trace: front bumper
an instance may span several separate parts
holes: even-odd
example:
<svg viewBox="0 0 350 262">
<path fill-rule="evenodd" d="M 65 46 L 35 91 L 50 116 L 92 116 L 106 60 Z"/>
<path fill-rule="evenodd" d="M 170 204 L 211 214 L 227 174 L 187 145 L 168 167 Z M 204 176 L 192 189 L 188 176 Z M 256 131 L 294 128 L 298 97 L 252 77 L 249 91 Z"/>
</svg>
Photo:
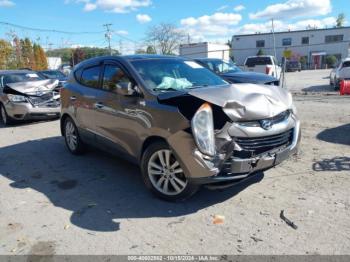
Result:
<svg viewBox="0 0 350 262">
<path fill-rule="evenodd" d="M 192 135 L 185 132 L 179 132 L 168 139 L 168 141 L 190 181 L 197 184 L 203 184 L 234 183 L 240 181 L 260 172 L 271 168 L 281 163 L 292 155 L 297 153 L 301 137 L 300 122 L 297 117 L 293 115 L 288 122 L 280 125 L 280 129 L 293 129 L 293 134 L 291 143 L 286 147 L 275 148 L 269 151 L 250 158 L 239 158 L 232 152 L 225 154 L 226 152 L 217 154 L 214 158 L 209 158 L 200 153 L 196 147 L 193 140 Z M 257 135 L 254 129 L 249 130 L 245 129 L 244 131 L 248 137 L 251 135 Z M 229 129 L 229 132 L 241 133 L 243 131 L 236 129 L 233 131 Z"/>
<path fill-rule="evenodd" d="M 56 107 L 35 107 L 30 103 L 17 103 L 7 102 L 9 103 L 5 104 L 6 111 L 9 117 L 15 120 L 38 120 L 51 119 L 56 118 L 60 116 L 60 107 L 54 106 Z"/>
</svg>

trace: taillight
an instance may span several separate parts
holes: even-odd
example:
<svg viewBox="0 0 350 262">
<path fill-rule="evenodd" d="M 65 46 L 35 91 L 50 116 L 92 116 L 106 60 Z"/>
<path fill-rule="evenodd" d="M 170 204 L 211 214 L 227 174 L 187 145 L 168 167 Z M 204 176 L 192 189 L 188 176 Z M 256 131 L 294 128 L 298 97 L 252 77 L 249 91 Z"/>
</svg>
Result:
<svg viewBox="0 0 350 262">
<path fill-rule="evenodd" d="M 270 75 L 271 71 L 272 68 L 270 67 L 266 67 L 266 74 L 269 75 Z"/>
</svg>

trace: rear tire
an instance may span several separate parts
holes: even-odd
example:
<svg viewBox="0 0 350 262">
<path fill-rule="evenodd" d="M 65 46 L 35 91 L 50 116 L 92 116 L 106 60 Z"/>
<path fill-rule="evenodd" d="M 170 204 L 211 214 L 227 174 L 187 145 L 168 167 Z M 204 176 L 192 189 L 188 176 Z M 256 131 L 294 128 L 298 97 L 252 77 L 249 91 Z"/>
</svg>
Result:
<svg viewBox="0 0 350 262">
<path fill-rule="evenodd" d="M 5 126 L 10 124 L 13 123 L 13 120 L 9 117 L 7 113 L 4 105 L 2 104 L 0 104 L 0 115 L 2 124 L 5 125 Z"/>
<path fill-rule="evenodd" d="M 75 155 L 79 155 L 85 152 L 85 146 L 81 139 L 79 135 L 78 130 L 73 120 L 69 117 L 67 117 L 64 122 L 63 130 L 64 134 L 65 141 L 68 149 L 71 153 Z"/>
<path fill-rule="evenodd" d="M 335 79 L 334 81 L 334 85 L 332 86 L 334 86 L 334 90 L 337 91 L 341 90 L 340 89 L 340 82 L 339 81 Z"/>
<path fill-rule="evenodd" d="M 181 201 L 186 199 L 193 195 L 198 190 L 199 186 L 190 182 L 184 172 L 172 151 L 165 142 L 155 142 L 146 149 L 141 160 L 141 169 L 144 182 L 147 188 L 151 190 L 153 194 L 162 199 L 168 201 Z"/>
</svg>

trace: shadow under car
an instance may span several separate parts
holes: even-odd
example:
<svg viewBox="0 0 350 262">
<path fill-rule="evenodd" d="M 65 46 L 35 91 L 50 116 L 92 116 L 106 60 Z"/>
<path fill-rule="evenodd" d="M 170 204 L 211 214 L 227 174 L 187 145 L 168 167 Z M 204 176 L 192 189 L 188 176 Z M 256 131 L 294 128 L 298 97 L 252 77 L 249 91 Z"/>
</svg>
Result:
<svg viewBox="0 0 350 262">
<path fill-rule="evenodd" d="M 119 230 L 121 221 L 115 223 L 115 219 L 163 217 L 177 217 L 191 214 L 215 204 L 228 200 L 252 184 L 260 182 L 264 175 L 260 173 L 230 188 L 218 191 L 210 191 L 204 188 L 187 202 L 179 203 L 172 203 L 163 201 L 156 198 L 144 187 L 138 167 L 118 158 L 101 152 L 89 152 L 83 156 L 72 156 L 66 149 L 62 138 L 57 136 L 43 139 L 24 142 L 0 148 L 1 175 L 12 181 L 9 186 L 20 189 L 30 188 L 43 194 L 50 200 L 53 205 L 73 212 L 70 219 L 72 224 L 85 229 L 106 232 Z"/>
</svg>

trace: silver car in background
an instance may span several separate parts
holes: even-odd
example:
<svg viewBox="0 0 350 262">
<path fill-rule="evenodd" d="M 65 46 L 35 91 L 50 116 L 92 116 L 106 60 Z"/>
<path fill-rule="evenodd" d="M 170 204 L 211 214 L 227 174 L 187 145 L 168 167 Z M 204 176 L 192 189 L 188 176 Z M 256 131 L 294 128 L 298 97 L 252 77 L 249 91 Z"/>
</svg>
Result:
<svg viewBox="0 0 350 262">
<path fill-rule="evenodd" d="M 58 84 L 58 80 L 46 80 L 40 77 L 36 72 L 27 70 L 14 70 L 10 71 L 0 71 L 0 112 L 2 123 L 6 125 L 16 120 L 39 120 L 56 118 L 60 116 L 60 96 L 58 92 L 54 90 Z"/>
</svg>

